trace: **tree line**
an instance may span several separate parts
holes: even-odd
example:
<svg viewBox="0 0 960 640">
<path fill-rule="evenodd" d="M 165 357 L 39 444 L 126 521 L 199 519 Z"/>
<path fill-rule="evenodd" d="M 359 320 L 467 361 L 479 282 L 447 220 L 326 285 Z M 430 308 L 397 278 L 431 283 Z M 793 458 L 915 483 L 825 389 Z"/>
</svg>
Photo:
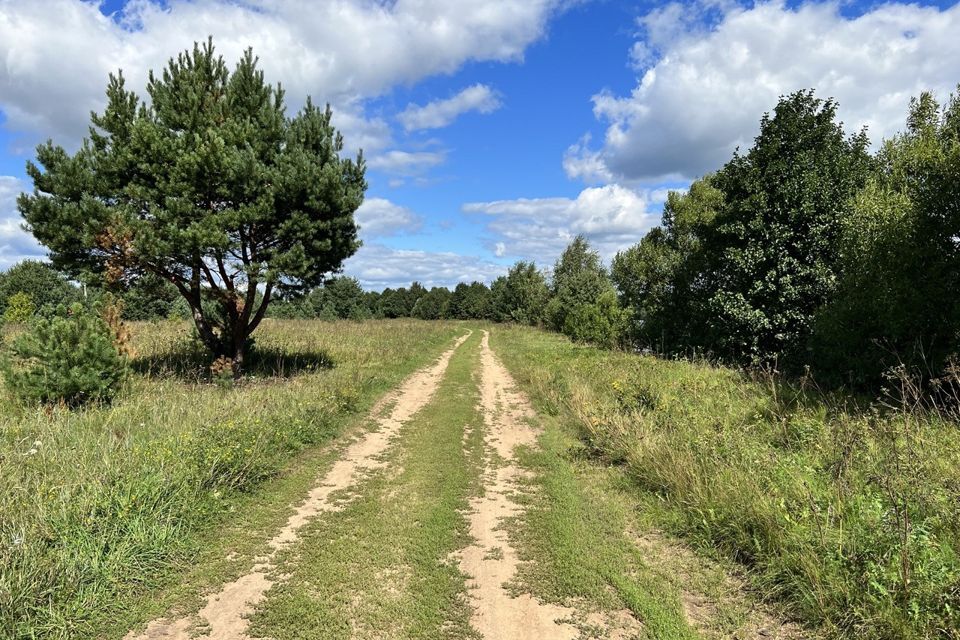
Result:
<svg viewBox="0 0 960 640">
<path fill-rule="evenodd" d="M 956 366 L 960 342 L 960 97 L 953 94 L 943 106 L 928 92 L 912 100 L 903 130 L 871 152 L 866 131 L 846 135 L 834 101 L 818 99 L 810 89 L 782 97 L 772 112 L 763 115 L 752 148 L 736 152 L 722 168 L 693 182 L 688 191 L 669 193 L 661 225 L 650 230 L 637 244 L 616 254 L 608 270 L 584 237 L 576 237 L 557 260 L 549 277 L 529 262 L 519 262 L 488 289 L 475 282 L 475 313 L 465 312 L 460 302 L 468 288 L 460 284 L 453 294 L 443 289 L 425 290 L 419 286 L 381 293 L 381 316 L 478 318 L 546 326 L 581 342 L 653 352 L 670 357 L 704 357 L 739 366 L 761 367 L 796 374 L 812 372 L 822 384 L 867 388 L 881 385 L 894 368 L 936 384 Z"/>
<path fill-rule="evenodd" d="M 785 97 L 760 121 L 760 131 L 749 151 L 737 151 L 724 167 L 695 181 L 686 192 L 670 192 L 660 225 L 613 258 L 609 271 L 584 237 L 574 239 L 547 274 L 532 262 L 520 261 L 488 286 L 481 282 L 428 289 L 420 284 L 365 292 L 356 279 L 339 275 L 306 292 L 283 296 L 272 304 L 269 316 L 289 318 L 364 319 L 369 318 L 474 319 L 544 326 L 586 343 L 650 351 L 667 356 L 705 356 L 736 365 L 771 367 L 795 373 L 811 370 L 824 383 L 875 387 L 894 366 L 933 381 L 953 365 L 960 344 L 960 100 L 954 95 L 942 107 L 929 92 L 912 101 L 904 131 L 883 142 L 873 154 L 865 132 L 847 135 L 837 117 L 837 104 L 804 90 Z M 64 277 L 46 265 L 27 261 L 0 278 L 0 311 L 12 316 L 76 292 Z M 122 293 L 126 318 L 189 317 L 192 310 L 171 282 L 146 273 L 128 283 Z"/>
<path fill-rule="evenodd" d="M 27 163 L 34 190 L 17 201 L 31 232 L 50 249 L 51 264 L 74 280 L 123 292 L 126 317 L 137 319 L 178 315 L 190 318 L 211 355 L 229 360 L 238 375 L 253 332 L 264 316 L 349 318 L 398 317 L 485 319 L 547 326 L 583 342 L 651 351 L 670 356 L 702 355 L 733 364 L 816 372 L 820 381 L 875 386 L 896 365 L 934 381 L 955 362 L 960 324 L 960 100 L 954 95 L 942 106 L 927 92 L 912 101 L 904 130 L 872 151 L 865 130 L 848 136 L 837 118 L 837 104 L 803 90 L 784 97 L 763 118 L 752 146 L 666 201 L 662 223 L 613 259 L 609 271 L 584 238 L 575 238 L 546 276 L 533 263 L 519 262 L 488 287 L 478 282 L 428 290 L 419 284 L 365 293 L 354 279 L 329 277 L 359 245 L 354 214 L 366 190 L 364 159 L 341 159 L 344 143 L 326 111 L 308 101 L 298 113 L 287 117 L 282 89 L 267 84 L 251 51 L 245 53 L 231 72 L 209 41 L 179 55 L 148 82 L 148 102 L 126 89 L 122 74 L 109 77 L 106 111 L 92 116 L 90 136 L 73 156 L 50 141 L 37 148 L 37 163 Z M 29 292 L 10 283 L 42 269 L 32 265 L 0 282 L 0 309 L 11 320 L 27 316 L 50 295 L 73 295 L 63 282 Z"/>
<path fill-rule="evenodd" d="M 848 137 L 837 119 L 837 104 L 804 90 L 782 98 L 772 113 L 764 115 L 752 148 L 737 154 L 719 170 L 696 181 L 685 194 L 671 193 L 665 206 L 662 224 L 613 260 L 611 276 L 623 307 L 631 312 L 626 341 L 670 356 L 700 353 L 738 364 L 772 366 L 797 373 L 809 368 L 824 382 L 861 386 L 880 384 L 891 367 L 902 367 L 931 381 L 941 375 L 957 357 L 960 323 L 960 99 L 954 94 L 943 107 L 927 92 L 912 101 L 904 129 L 871 153 L 865 131 Z"/>
</svg>

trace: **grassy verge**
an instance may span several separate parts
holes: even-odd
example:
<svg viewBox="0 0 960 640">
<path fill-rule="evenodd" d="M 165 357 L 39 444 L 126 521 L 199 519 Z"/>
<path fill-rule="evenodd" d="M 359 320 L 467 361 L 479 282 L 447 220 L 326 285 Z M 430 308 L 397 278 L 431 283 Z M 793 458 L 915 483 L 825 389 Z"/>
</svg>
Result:
<svg viewBox="0 0 960 640">
<path fill-rule="evenodd" d="M 482 462 L 482 420 L 477 411 L 478 393 L 472 375 L 478 360 L 478 331 L 452 357 L 444 379 L 432 401 L 405 426 L 396 446 L 387 455 L 387 466 L 373 473 L 349 494 L 350 501 L 341 511 L 325 514 L 301 531 L 301 542 L 281 557 L 278 571 L 290 577 L 273 588 L 253 619 L 252 632 L 258 636 L 282 638 L 472 638 L 463 576 L 449 555 L 469 542 L 464 514 L 470 496 L 479 490 L 479 475 Z"/>
<path fill-rule="evenodd" d="M 546 429 L 539 442 L 540 449 L 524 451 L 520 457 L 521 465 L 534 473 L 530 480 L 532 499 L 523 518 L 516 523 L 522 563 L 517 580 L 524 588 L 549 601 L 600 611 L 627 609 L 643 624 L 644 637 L 661 640 L 693 639 L 697 637 L 684 620 L 678 592 L 648 566 L 626 536 L 629 515 L 625 503 L 616 493 L 603 491 L 607 480 L 570 452 L 579 449 L 577 441 L 551 421 L 546 421 Z M 590 622 L 579 624 L 589 634 Z"/>
<path fill-rule="evenodd" d="M 753 382 L 732 371 L 698 364 L 666 361 L 574 345 L 561 336 L 520 328 L 500 327 L 494 334 L 496 349 L 541 410 L 570 426 L 594 460 L 618 467 L 645 496 L 646 516 L 708 553 L 747 565 L 755 590 L 765 598 L 785 603 L 796 617 L 832 636 L 865 638 L 960 638 L 960 454 L 956 426 L 935 416 L 848 411 L 830 399 Z M 601 508 L 588 501 L 576 507 L 587 512 Z"/>
<path fill-rule="evenodd" d="M 336 436 L 353 415 L 369 406 L 375 397 L 446 347 L 459 329 L 454 323 L 383 322 L 359 323 L 267 322 L 258 336 L 259 346 L 287 376 L 247 380 L 229 389 L 200 383 L 182 344 L 188 329 L 180 324 L 136 326 L 134 335 L 139 371 L 113 406 L 74 412 L 23 409 L 0 399 L 0 636 L 14 638 L 83 638 L 99 634 L 105 621 L 137 617 L 135 610 L 146 602 L 141 596 L 167 584 L 201 555 L 201 544 L 215 538 L 208 533 L 237 519 L 238 509 L 257 505 L 249 494 L 287 467 L 296 455 Z M 271 483 L 276 492 L 293 491 L 310 475 L 304 471 L 296 481 Z M 262 503 L 262 518 L 254 527 L 278 518 Z"/>
</svg>

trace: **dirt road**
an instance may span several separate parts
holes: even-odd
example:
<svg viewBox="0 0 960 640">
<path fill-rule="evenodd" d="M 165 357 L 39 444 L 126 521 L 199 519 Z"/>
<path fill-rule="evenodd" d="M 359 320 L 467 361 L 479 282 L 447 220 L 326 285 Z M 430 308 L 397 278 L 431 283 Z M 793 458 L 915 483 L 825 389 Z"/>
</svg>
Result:
<svg viewBox="0 0 960 640">
<path fill-rule="evenodd" d="M 283 527 L 269 542 L 270 553 L 254 566 L 253 570 L 206 597 L 206 603 L 197 616 L 152 621 L 141 634 L 128 633 L 128 640 L 208 638 L 212 640 L 238 640 L 247 638 L 248 617 L 263 599 L 277 578 L 271 576 L 275 571 L 274 558 L 278 550 L 298 542 L 300 529 L 319 514 L 342 508 L 342 503 L 330 499 L 333 494 L 347 489 L 358 481 L 362 475 L 382 466 L 379 458 L 388 448 L 402 426 L 414 416 L 433 396 L 453 354 L 470 335 L 466 333 L 432 365 L 415 373 L 375 408 L 371 420 L 376 426 L 349 446 L 342 456 L 315 486 Z M 375 415 L 389 405 L 393 406 L 385 417 Z"/>
<path fill-rule="evenodd" d="M 301 501 L 290 507 L 288 518 L 261 547 L 265 550 L 240 577 L 205 593 L 197 610 L 178 611 L 129 632 L 124 640 L 201 638 L 211 640 L 361 638 L 453 638 L 495 640 L 615 638 L 780 637 L 780 633 L 734 633 L 729 613 L 723 605 L 688 613 L 697 590 L 675 589 L 643 563 L 677 555 L 661 545 L 655 553 L 624 525 L 623 512 L 584 504 L 591 481 L 576 478 L 576 464 L 541 447 L 544 425 L 492 349 L 489 332 L 484 330 L 464 334 L 432 364 L 417 372 L 377 404 L 354 439 L 346 443 Z M 572 523 L 561 520 L 579 500 L 582 511 Z M 529 460 L 544 455 L 554 478 Z M 686 576 L 684 567 L 670 566 L 671 573 Z M 607 546 L 622 554 L 616 557 L 604 551 Z"/>
</svg>

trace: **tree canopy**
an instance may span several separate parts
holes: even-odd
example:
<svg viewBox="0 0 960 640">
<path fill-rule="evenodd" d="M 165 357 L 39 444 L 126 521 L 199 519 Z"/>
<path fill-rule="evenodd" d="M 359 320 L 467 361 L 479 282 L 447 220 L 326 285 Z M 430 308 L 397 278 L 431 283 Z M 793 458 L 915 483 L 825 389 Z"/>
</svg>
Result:
<svg viewBox="0 0 960 640">
<path fill-rule="evenodd" d="M 29 163 L 28 172 L 34 183 L 33 195 L 22 195 L 17 204 L 34 236 L 50 249 L 52 264 L 76 277 L 102 281 L 136 280 L 150 274 L 170 282 L 188 304 L 200 338 L 215 355 L 232 359 L 236 373 L 240 370 L 250 334 L 258 327 L 274 294 L 303 292 L 317 285 L 359 247 L 354 213 L 362 202 L 366 187 L 363 157 L 342 160 L 343 139 L 331 124 L 331 110 L 317 108 L 308 97 L 301 111 L 288 118 L 282 88 L 267 84 L 252 51 L 247 50 L 231 72 L 210 41 L 172 58 L 160 75 L 150 74 L 146 102 L 126 88 L 122 73 L 109 76 L 106 111 L 93 115 L 89 136 L 75 155 L 48 141 L 37 149 L 38 164 Z"/>
<path fill-rule="evenodd" d="M 737 153 L 716 175 L 714 183 L 724 194 L 709 240 L 710 309 L 714 324 L 714 347 L 720 354 L 765 363 L 802 348 L 809 336 L 813 312 L 827 301 L 837 277 L 841 223 L 855 193 L 865 184 L 871 165 L 865 132 L 847 137 L 836 117 L 836 102 L 817 99 L 811 91 L 802 91 L 782 98 L 772 113 L 763 116 L 754 146 L 745 154 Z"/>
<path fill-rule="evenodd" d="M 21 294 L 28 297 L 33 308 L 38 309 L 48 305 L 69 304 L 77 300 L 79 292 L 62 274 L 48 264 L 33 260 L 23 260 L 6 271 L 0 274 L 0 315 L 2 315 L 12 297 Z"/>
</svg>

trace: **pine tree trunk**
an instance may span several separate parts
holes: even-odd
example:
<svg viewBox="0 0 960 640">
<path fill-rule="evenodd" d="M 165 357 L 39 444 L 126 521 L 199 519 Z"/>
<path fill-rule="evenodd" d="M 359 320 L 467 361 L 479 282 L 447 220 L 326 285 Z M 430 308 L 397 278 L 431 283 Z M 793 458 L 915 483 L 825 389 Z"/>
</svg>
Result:
<svg viewBox="0 0 960 640">
<path fill-rule="evenodd" d="M 248 327 L 243 322 L 232 327 L 233 333 L 232 354 L 231 354 L 233 373 L 234 379 L 238 379 L 242 376 L 246 355 L 247 339 L 249 335 Z"/>
</svg>

